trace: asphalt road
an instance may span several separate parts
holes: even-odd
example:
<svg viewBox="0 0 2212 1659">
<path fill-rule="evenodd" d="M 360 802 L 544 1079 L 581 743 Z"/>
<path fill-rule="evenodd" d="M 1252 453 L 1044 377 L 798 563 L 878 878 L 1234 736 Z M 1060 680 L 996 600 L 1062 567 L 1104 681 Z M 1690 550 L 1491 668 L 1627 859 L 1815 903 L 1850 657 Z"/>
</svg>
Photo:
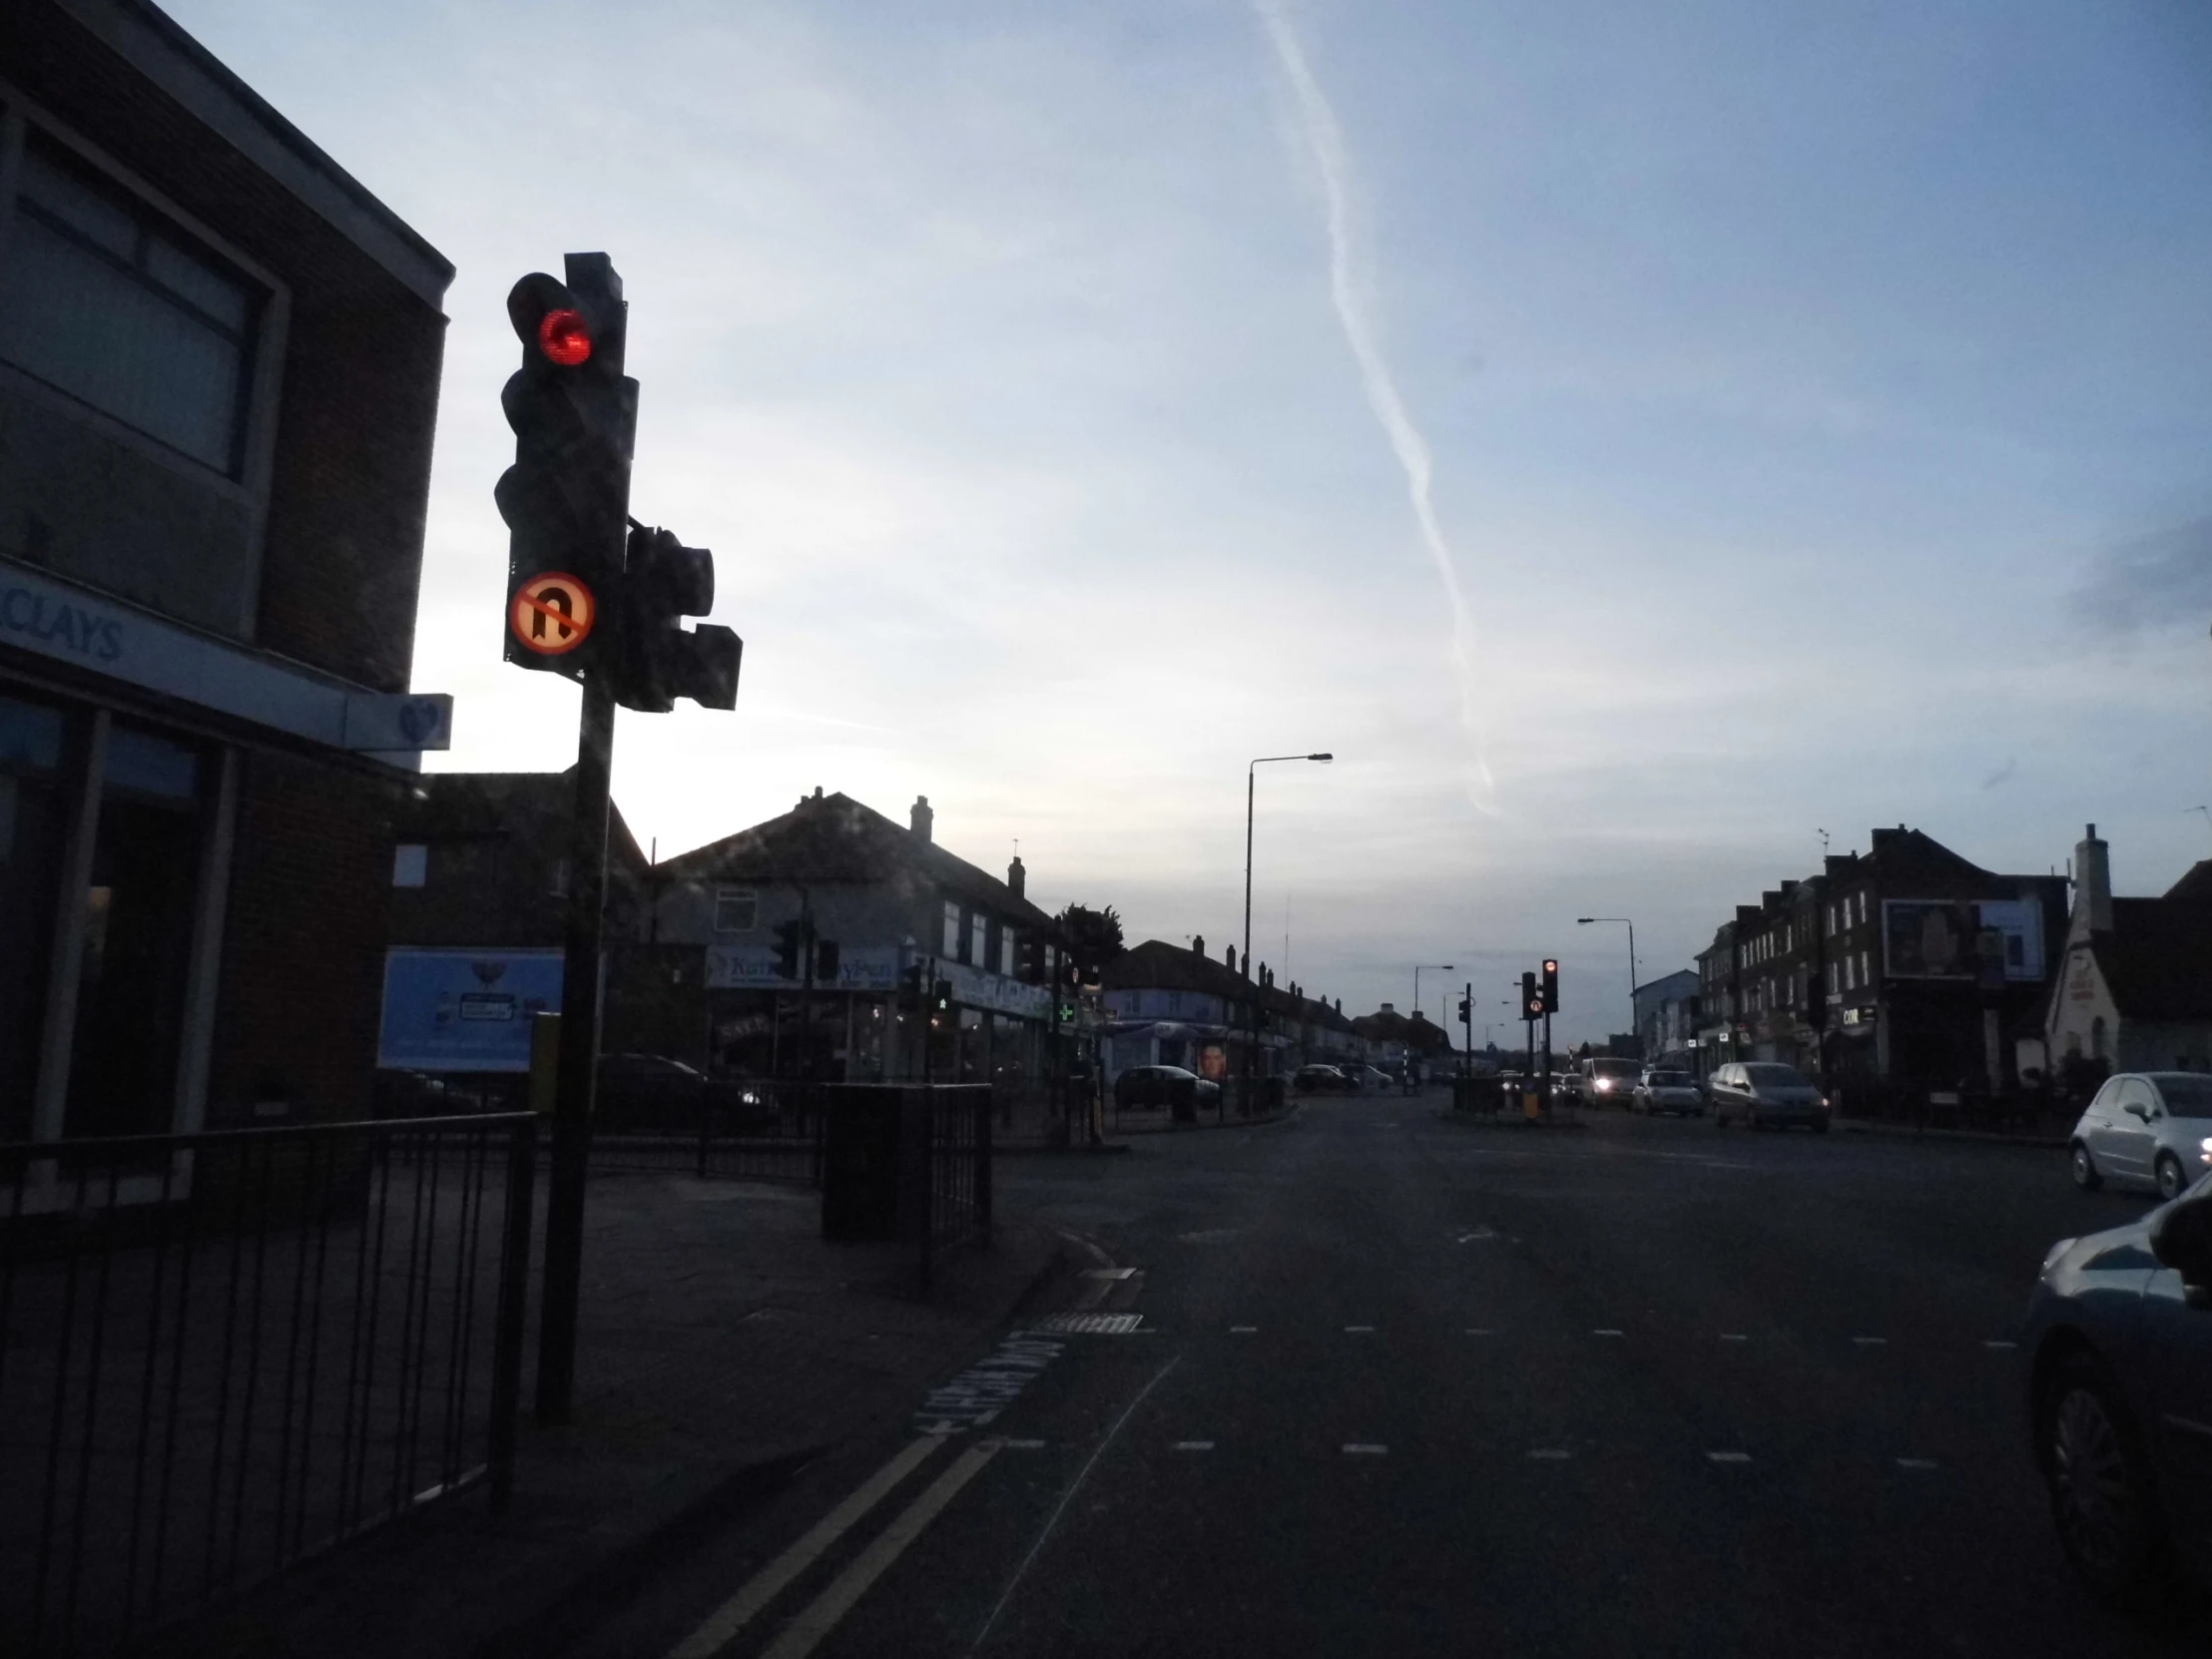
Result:
<svg viewBox="0 0 2212 1659">
<path fill-rule="evenodd" d="M 2200 1651 L 2187 1637 L 2135 1629 L 2089 1604 L 2064 1569 L 2027 1456 L 2015 1325 L 2046 1245 L 2139 1214 L 2147 1198 L 2072 1192 L 2060 1152 L 1598 1117 L 1580 1131 L 1454 1122 L 1434 1098 L 1322 1101 L 1277 1126 L 1150 1138 L 1126 1158 L 1002 1161 L 1001 1201 L 1093 1240 L 1119 1276 L 1081 1283 L 1126 1332 L 1016 1337 L 918 1407 L 911 1434 L 829 1467 L 778 1508 L 698 1550 L 577 1651 L 602 1655 L 2136 1655 Z M 896 1452 L 872 1502 L 835 1505 Z"/>
</svg>

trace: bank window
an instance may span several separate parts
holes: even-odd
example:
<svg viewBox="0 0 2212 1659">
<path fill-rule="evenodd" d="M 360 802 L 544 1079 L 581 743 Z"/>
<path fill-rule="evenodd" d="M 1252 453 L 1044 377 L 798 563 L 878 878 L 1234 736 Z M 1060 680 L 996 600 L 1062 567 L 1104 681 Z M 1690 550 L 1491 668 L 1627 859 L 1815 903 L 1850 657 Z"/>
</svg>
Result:
<svg viewBox="0 0 2212 1659">
<path fill-rule="evenodd" d="M 943 905 L 943 923 L 942 954 L 953 959 L 959 958 L 961 939 L 961 909 L 956 901 L 946 900 Z"/>
<path fill-rule="evenodd" d="M 0 697 L 0 939 L 7 942 L 0 950 L 0 1141 L 30 1139 L 56 905 L 71 805 L 63 774 L 67 720 L 59 709 Z"/>
<path fill-rule="evenodd" d="M 135 201 L 93 179 L 34 139 L 26 148 L 0 281 L 0 358 L 227 476 L 240 472 L 253 332 L 261 298 L 256 289 Z"/>
<path fill-rule="evenodd" d="M 425 885 L 427 877 L 428 848 L 426 843 L 397 843 L 394 848 L 392 883 L 394 887 L 419 888 Z"/>
<path fill-rule="evenodd" d="M 715 893 L 714 930 L 718 933 L 738 933 L 754 931 L 758 924 L 758 893 L 753 889 L 720 886 Z"/>
</svg>

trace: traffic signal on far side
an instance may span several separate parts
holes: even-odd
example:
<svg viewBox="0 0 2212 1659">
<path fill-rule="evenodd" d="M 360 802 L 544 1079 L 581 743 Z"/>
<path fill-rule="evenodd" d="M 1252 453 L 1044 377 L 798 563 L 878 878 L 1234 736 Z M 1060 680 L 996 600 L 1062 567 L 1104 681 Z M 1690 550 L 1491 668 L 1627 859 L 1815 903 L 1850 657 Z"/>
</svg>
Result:
<svg viewBox="0 0 2212 1659">
<path fill-rule="evenodd" d="M 501 402 L 516 439 L 514 463 L 495 485 L 495 501 L 510 531 L 510 562 L 503 644 L 506 661 L 582 681 L 613 666 L 615 629 L 604 625 L 622 573 L 638 384 L 623 373 L 626 317 L 620 281 L 605 254 L 568 255 L 565 282 L 538 272 L 520 278 L 507 297 L 508 314 L 522 347 L 522 365 L 503 387 Z"/>
<path fill-rule="evenodd" d="M 952 1007 L 952 987 L 950 981 L 939 979 L 933 982 L 930 999 L 930 1014 L 933 1021 L 950 1017 Z"/>
<path fill-rule="evenodd" d="M 1524 1018 L 1533 1019 L 1542 1017 L 1545 1008 L 1535 972 L 1531 970 L 1523 972 L 1521 986 L 1521 1003 Z"/>
<path fill-rule="evenodd" d="M 815 975 L 817 983 L 834 984 L 837 980 L 840 966 L 840 947 L 838 941 L 831 939 L 822 939 L 816 942 L 816 970 Z"/>
<path fill-rule="evenodd" d="M 806 933 L 805 925 L 799 918 L 777 923 L 773 930 L 777 941 L 779 977 L 793 982 L 801 979 L 804 945 Z"/>
<path fill-rule="evenodd" d="M 1471 1013 L 1472 1003 L 1471 998 L 1464 997 L 1458 1001 L 1458 1014 L 1462 1023 L 1471 1023 Z"/>
<path fill-rule="evenodd" d="M 713 607 L 715 584 L 712 552 L 684 545 L 672 531 L 638 525 L 628 535 L 626 563 L 612 607 L 619 655 L 617 699 L 623 706 L 641 712 L 669 712 L 678 697 L 689 698 L 705 708 L 734 709 L 743 643 L 730 627 L 703 623 L 686 630 L 681 620 L 706 615 Z"/>
<path fill-rule="evenodd" d="M 1558 961 L 1554 959 L 1544 959 L 1541 965 L 1541 979 L 1540 990 L 1545 1012 L 1555 1013 L 1559 1010 L 1558 987 Z"/>
<path fill-rule="evenodd" d="M 923 1002 L 923 970 L 920 962 L 913 962 L 901 970 L 897 993 L 898 1006 L 902 1012 L 920 1013 Z"/>
</svg>

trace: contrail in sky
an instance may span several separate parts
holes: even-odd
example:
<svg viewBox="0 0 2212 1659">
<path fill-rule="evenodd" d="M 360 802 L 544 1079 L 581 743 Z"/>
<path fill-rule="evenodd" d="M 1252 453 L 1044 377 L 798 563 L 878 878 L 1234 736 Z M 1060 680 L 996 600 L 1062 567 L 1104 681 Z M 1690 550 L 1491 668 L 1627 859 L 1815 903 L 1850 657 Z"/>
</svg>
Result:
<svg viewBox="0 0 2212 1659">
<path fill-rule="evenodd" d="M 1295 92 L 1306 137 L 1323 180 L 1330 250 L 1330 283 L 1333 303 L 1359 368 L 1365 394 L 1405 473 L 1411 507 L 1451 611 L 1452 657 L 1460 692 L 1461 721 L 1474 743 L 1472 800 L 1479 809 L 1490 812 L 1492 784 L 1475 699 L 1473 628 L 1454 560 L 1431 503 L 1432 452 L 1405 407 L 1375 333 L 1355 269 L 1355 253 L 1349 206 L 1349 164 L 1340 127 L 1279 0 L 1253 1 Z"/>
</svg>

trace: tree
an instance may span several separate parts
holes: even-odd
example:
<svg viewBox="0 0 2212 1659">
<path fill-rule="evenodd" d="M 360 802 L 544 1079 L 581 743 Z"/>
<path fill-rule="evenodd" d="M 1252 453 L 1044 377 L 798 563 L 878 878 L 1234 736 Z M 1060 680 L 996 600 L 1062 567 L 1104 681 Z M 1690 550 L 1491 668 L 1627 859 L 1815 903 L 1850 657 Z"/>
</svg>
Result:
<svg viewBox="0 0 2212 1659">
<path fill-rule="evenodd" d="M 1110 904 L 1099 911 L 1071 903 L 1055 918 L 1067 941 L 1068 949 L 1086 982 L 1095 982 L 1101 969 L 1124 951 L 1121 919 Z"/>
</svg>

